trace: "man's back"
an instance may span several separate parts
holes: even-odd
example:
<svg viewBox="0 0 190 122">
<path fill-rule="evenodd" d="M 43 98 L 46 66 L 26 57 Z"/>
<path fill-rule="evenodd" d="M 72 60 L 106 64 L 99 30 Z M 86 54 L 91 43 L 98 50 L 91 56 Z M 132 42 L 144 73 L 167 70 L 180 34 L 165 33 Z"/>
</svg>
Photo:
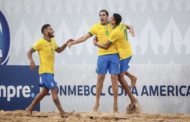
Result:
<svg viewBox="0 0 190 122">
<path fill-rule="evenodd" d="M 110 40 L 114 42 L 115 43 L 113 43 L 116 47 L 119 53 L 120 57 L 120 59 L 124 59 L 129 57 L 132 56 L 132 51 L 130 42 L 128 41 L 128 37 L 126 28 L 124 24 L 122 23 L 116 27 L 112 32 L 110 35 L 109 41 Z"/>
</svg>

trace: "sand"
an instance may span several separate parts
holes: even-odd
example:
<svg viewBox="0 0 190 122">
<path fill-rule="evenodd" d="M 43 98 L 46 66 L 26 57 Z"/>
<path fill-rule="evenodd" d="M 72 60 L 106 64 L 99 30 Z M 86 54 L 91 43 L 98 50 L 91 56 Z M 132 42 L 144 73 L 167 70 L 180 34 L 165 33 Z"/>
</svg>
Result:
<svg viewBox="0 0 190 122">
<path fill-rule="evenodd" d="M 71 115 L 68 117 L 62 117 L 56 112 L 33 112 L 33 115 L 31 116 L 28 115 L 26 111 L 21 110 L 11 111 L 6 111 L 0 110 L 0 122 L 90 122 L 116 122 L 114 121 L 121 122 L 190 122 L 190 115 L 186 114 L 143 114 L 144 113 L 138 114 L 133 114 L 119 113 L 115 114 L 111 113 L 107 113 L 101 112 L 103 113 L 80 112 L 75 112 Z"/>
</svg>

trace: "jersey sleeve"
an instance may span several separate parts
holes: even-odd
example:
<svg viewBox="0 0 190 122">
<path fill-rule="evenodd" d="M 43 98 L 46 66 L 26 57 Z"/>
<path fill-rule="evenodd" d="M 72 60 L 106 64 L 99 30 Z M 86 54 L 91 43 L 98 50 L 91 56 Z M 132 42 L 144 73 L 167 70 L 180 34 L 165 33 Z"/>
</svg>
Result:
<svg viewBox="0 0 190 122">
<path fill-rule="evenodd" d="M 40 50 L 41 46 L 42 48 L 42 43 L 41 45 L 40 41 L 38 41 L 32 46 L 32 50 L 33 49 L 36 51 Z"/>
<path fill-rule="evenodd" d="M 89 33 L 91 36 L 96 35 L 97 35 L 97 25 L 95 25 L 97 24 L 93 25 L 89 31 Z"/>
</svg>

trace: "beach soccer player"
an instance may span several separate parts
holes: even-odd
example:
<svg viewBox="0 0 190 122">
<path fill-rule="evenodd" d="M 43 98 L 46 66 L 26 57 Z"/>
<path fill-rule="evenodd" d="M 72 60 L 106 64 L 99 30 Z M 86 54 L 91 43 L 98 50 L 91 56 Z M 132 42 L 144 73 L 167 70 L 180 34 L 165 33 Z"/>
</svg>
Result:
<svg viewBox="0 0 190 122">
<path fill-rule="evenodd" d="M 132 57 L 132 52 L 131 45 L 128 39 L 127 31 L 125 26 L 122 22 L 121 24 L 122 17 L 118 14 L 116 13 L 111 17 L 110 22 L 113 28 L 113 29 L 109 37 L 109 38 L 105 44 L 103 44 L 96 39 L 96 37 L 93 41 L 95 46 L 96 46 L 103 49 L 109 49 L 111 45 L 115 45 L 118 51 L 120 59 L 120 71 L 119 78 L 118 78 L 120 83 L 123 88 L 127 93 L 129 97 L 131 102 L 129 106 L 132 110 L 134 108 L 137 101 L 130 90 L 130 88 L 126 81 L 124 77 L 126 72 L 128 71 L 129 67 L 129 63 Z"/>
<path fill-rule="evenodd" d="M 70 113 L 65 112 L 62 107 L 59 100 L 58 95 L 57 83 L 54 78 L 54 62 L 55 52 L 60 53 L 67 47 L 67 43 L 72 40 L 69 40 L 64 44 L 60 47 L 59 48 L 54 38 L 54 31 L 51 26 L 50 24 L 46 24 L 42 26 L 41 31 L 43 35 L 43 38 L 39 39 L 32 47 L 28 52 L 27 54 L 30 62 L 30 68 L 33 69 L 35 68 L 35 63 L 33 59 L 32 54 L 37 51 L 39 55 L 40 61 L 39 71 L 40 79 L 40 85 L 42 88 L 41 92 L 37 94 L 37 95 L 32 102 L 26 109 L 26 111 L 30 114 L 32 114 L 32 111 L 35 105 L 36 105 L 47 95 L 50 90 L 51 92 L 52 98 L 55 104 L 61 115 L 61 116 L 65 116 L 69 114 Z"/>
</svg>

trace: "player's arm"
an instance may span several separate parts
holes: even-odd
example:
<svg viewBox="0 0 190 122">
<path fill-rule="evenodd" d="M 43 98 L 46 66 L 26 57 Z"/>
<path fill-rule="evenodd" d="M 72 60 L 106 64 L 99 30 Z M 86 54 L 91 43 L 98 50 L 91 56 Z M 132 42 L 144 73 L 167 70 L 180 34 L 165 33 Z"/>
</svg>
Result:
<svg viewBox="0 0 190 122">
<path fill-rule="evenodd" d="M 32 56 L 32 53 L 36 52 L 35 51 L 32 47 L 27 53 L 28 58 L 30 62 L 30 69 L 33 69 L 31 70 L 35 69 L 35 63 Z"/>
<path fill-rule="evenodd" d="M 129 31 L 130 27 L 130 26 L 126 24 L 125 25 L 126 29 L 128 29 Z"/>
<path fill-rule="evenodd" d="M 67 46 L 70 47 L 73 45 L 84 42 L 85 41 L 92 36 L 88 33 L 84 35 L 75 40 L 73 40 L 73 41 L 68 43 Z"/>
<path fill-rule="evenodd" d="M 133 27 L 131 25 L 127 25 L 125 24 L 126 29 L 128 29 L 132 36 L 135 37 L 135 35 Z"/>
<path fill-rule="evenodd" d="M 100 48 L 104 49 L 108 49 L 112 43 L 109 41 L 108 40 L 106 44 L 100 44 L 98 43 L 98 39 L 95 37 L 93 40 L 94 45 Z"/>
<path fill-rule="evenodd" d="M 58 47 L 55 51 L 58 53 L 62 53 L 60 52 L 64 51 L 67 46 L 68 43 L 73 41 L 74 40 L 70 39 L 69 40 L 68 39 L 66 43 L 65 43 L 60 47 Z"/>
</svg>

